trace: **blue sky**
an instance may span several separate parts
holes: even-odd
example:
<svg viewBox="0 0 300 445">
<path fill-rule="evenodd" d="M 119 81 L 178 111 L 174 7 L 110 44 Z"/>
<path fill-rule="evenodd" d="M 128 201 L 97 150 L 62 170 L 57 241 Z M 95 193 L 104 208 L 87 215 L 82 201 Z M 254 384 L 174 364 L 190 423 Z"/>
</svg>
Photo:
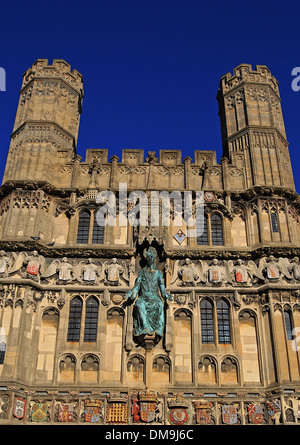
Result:
<svg viewBox="0 0 300 445">
<path fill-rule="evenodd" d="M 220 77 L 241 63 L 267 65 L 279 82 L 284 117 L 297 190 L 300 191 L 299 152 L 300 128 L 299 119 L 300 92 L 291 90 L 292 69 L 300 65 L 300 1 L 231 1 L 161 0 L 59 1 L 49 2 L 13 2 L 1 6 L 1 37 L 0 66 L 6 70 L 7 83 L 5 92 L 0 92 L 0 149 L 1 157 L 0 174 L 2 178 L 17 106 L 23 73 L 37 58 L 45 58 L 52 62 L 53 58 L 64 59 L 83 74 L 85 94 L 79 134 L 77 152 L 84 157 L 86 148 L 109 148 L 109 159 L 114 153 L 120 157 L 123 148 L 139 148 L 144 150 L 181 149 L 184 156 L 192 156 L 195 149 L 216 150 L 218 162 L 222 154 L 220 126 L 216 96 Z"/>
</svg>

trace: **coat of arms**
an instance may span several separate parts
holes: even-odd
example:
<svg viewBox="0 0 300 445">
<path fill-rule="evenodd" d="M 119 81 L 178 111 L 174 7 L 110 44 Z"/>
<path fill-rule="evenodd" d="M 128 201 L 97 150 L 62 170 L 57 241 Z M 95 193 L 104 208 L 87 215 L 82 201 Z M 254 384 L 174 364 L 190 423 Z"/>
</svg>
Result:
<svg viewBox="0 0 300 445">
<path fill-rule="evenodd" d="M 70 422 L 73 420 L 75 405 L 76 407 L 75 403 L 60 403 L 58 410 L 58 421 L 61 422 Z"/>
<path fill-rule="evenodd" d="M 189 418 L 188 408 L 188 404 L 180 395 L 176 395 L 175 400 L 174 399 L 168 402 L 169 412 L 168 410 L 168 415 L 170 424 L 177 425 L 182 425 L 187 423 Z"/>
<path fill-rule="evenodd" d="M 140 402 L 140 414 L 141 420 L 148 423 L 153 421 L 155 417 L 155 413 L 156 403 L 154 402 Z"/>
<path fill-rule="evenodd" d="M 249 404 L 247 408 L 248 408 L 248 412 L 249 418 L 250 423 L 255 424 L 260 424 L 263 422 L 264 418 L 263 404 L 257 403 L 255 404 Z"/>
<path fill-rule="evenodd" d="M 31 418 L 33 422 L 38 422 L 38 423 L 47 421 L 48 411 L 48 404 L 45 402 L 34 402 L 32 406 L 32 409 Z"/>
<path fill-rule="evenodd" d="M 280 402 L 276 400 L 272 401 L 267 401 L 267 412 L 270 417 L 274 416 L 274 414 L 281 410 Z"/>
<path fill-rule="evenodd" d="M 16 397 L 14 403 L 13 415 L 18 418 L 21 419 L 24 417 L 26 405 L 26 400 Z"/>
<path fill-rule="evenodd" d="M 228 424 L 236 424 L 238 419 L 237 412 L 237 407 L 234 405 L 222 405 L 222 417 L 223 423 Z"/>
<path fill-rule="evenodd" d="M 235 270 L 235 278 L 237 283 L 247 283 L 248 279 L 248 271 L 243 268 L 237 267 Z"/>
<path fill-rule="evenodd" d="M 198 402 L 194 402 L 194 404 L 196 411 L 196 415 L 197 423 L 200 424 L 210 424 L 212 419 L 211 418 L 211 412 L 213 405 L 211 402 L 201 401 L 196 401 Z"/>
<path fill-rule="evenodd" d="M 108 397 L 107 403 L 106 414 L 106 423 L 127 423 L 128 415 L 128 404 L 127 395 L 122 395 L 118 393 L 111 393 Z"/>
<path fill-rule="evenodd" d="M 144 390 L 146 391 L 140 391 L 139 396 L 139 407 L 140 419 L 144 422 L 149 423 L 155 420 L 157 397 L 157 396 L 156 392 L 148 389 Z"/>
<path fill-rule="evenodd" d="M 89 400 L 85 400 L 84 403 L 84 418 L 85 422 L 90 423 L 98 423 L 101 416 L 102 409 L 103 403 L 101 400 L 95 400 L 93 401 Z"/>
</svg>

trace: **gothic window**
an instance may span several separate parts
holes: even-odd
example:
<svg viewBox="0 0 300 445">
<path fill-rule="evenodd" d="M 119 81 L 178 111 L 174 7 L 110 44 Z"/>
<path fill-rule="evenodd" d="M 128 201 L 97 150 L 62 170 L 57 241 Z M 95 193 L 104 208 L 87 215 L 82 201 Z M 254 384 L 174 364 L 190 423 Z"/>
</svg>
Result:
<svg viewBox="0 0 300 445">
<path fill-rule="evenodd" d="M 87 210 L 82 211 L 79 215 L 79 218 L 77 234 L 77 244 L 103 244 L 104 238 L 104 225 L 99 225 L 97 221 L 97 209 L 91 209 L 91 211 Z"/>
<path fill-rule="evenodd" d="M 204 215 L 204 219 L 202 224 L 198 218 L 196 224 L 197 241 L 197 245 L 208 245 L 208 234 L 207 219 L 207 215 Z"/>
<path fill-rule="evenodd" d="M 196 223 L 197 245 L 206 245 L 211 246 L 220 245 L 224 245 L 223 227 L 223 223 L 222 216 L 217 213 L 211 214 L 209 213 L 204 215 L 204 219 L 201 220 L 202 216 L 197 218 Z"/>
<path fill-rule="evenodd" d="M 222 219 L 220 215 L 214 213 L 211 217 L 211 233 L 212 245 L 223 245 L 223 234 Z"/>
<path fill-rule="evenodd" d="M 90 213 L 86 211 L 80 212 L 79 219 L 77 235 L 77 243 L 80 244 L 87 244 L 89 240 L 89 236 L 90 218 Z"/>
<path fill-rule="evenodd" d="M 236 359 L 232 357 L 227 357 L 222 360 L 221 366 L 222 380 L 223 383 L 231 384 L 235 384 L 238 383 L 238 367 Z"/>
<path fill-rule="evenodd" d="M 92 235 L 92 244 L 103 244 L 104 231 L 104 227 L 102 224 L 101 226 L 98 224 L 96 214 L 97 216 L 97 212 L 95 210 L 94 215 L 94 219 Z"/>
<path fill-rule="evenodd" d="M 287 338 L 289 340 L 293 340 L 293 336 L 292 332 L 293 330 L 292 319 L 290 311 L 286 310 L 284 312 L 285 325 Z"/>
<path fill-rule="evenodd" d="M 139 382 L 143 382 L 144 380 L 144 372 L 145 362 L 143 357 L 136 355 L 135 356 L 131 356 L 128 360 L 127 365 L 127 371 L 128 373 L 127 378 L 129 382 L 135 382 L 133 383 Z"/>
<path fill-rule="evenodd" d="M 83 357 L 81 364 L 81 370 L 84 371 L 90 372 L 94 372 L 99 370 L 99 358 L 92 354 L 88 354 Z"/>
<path fill-rule="evenodd" d="M 224 300 L 222 299 L 217 302 L 217 310 L 218 332 L 218 339 L 220 344 L 232 343 L 231 342 L 230 331 L 230 319 L 229 304 Z"/>
<path fill-rule="evenodd" d="M 91 297 L 87 300 L 86 305 L 85 325 L 84 332 L 84 342 L 96 342 L 97 338 L 97 328 L 98 320 L 99 304 L 97 299 L 93 297 Z"/>
<path fill-rule="evenodd" d="M 203 357 L 202 357 L 198 364 L 199 376 L 199 381 L 203 384 L 213 384 L 217 383 L 217 369 L 215 360 L 211 357 L 207 356 Z"/>
<path fill-rule="evenodd" d="M 214 334 L 213 311 L 213 306 L 211 302 L 207 299 L 203 298 L 205 299 L 202 299 L 200 304 L 201 320 L 201 337 L 202 343 L 206 344 L 209 343 L 214 343 Z"/>
<path fill-rule="evenodd" d="M 77 297 L 76 297 L 71 300 L 70 306 L 69 319 L 69 321 L 67 339 L 68 342 L 79 342 L 80 336 L 81 319 L 82 307 L 82 302 L 81 298 Z"/>
<path fill-rule="evenodd" d="M 6 349 L 6 344 L 5 342 L 1 342 L 0 345 L 0 364 L 3 364 L 4 362 L 5 353 Z"/>
<path fill-rule="evenodd" d="M 60 373 L 59 378 L 61 381 L 73 383 L 75 378 L 76 359 L 75 358 L 72 354 L 67 354 L 63 357 L 62 357 L 59 363 L 59 369 Z"/>
<path fill-rule="evenodd" d="M 271 214 L 271 219 L 272 229 L 273 233 L 277 233 L 279 232 L 279 228 L 278 219 L 277 213 L 273 212 Z"/>
</svg>

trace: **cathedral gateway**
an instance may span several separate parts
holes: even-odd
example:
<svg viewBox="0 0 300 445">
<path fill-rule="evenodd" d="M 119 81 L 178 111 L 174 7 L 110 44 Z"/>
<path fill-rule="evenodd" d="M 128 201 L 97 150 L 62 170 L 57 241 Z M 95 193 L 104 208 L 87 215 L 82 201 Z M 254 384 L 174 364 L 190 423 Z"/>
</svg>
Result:
<svg viewBox="0 0 300 445">
<path fill-rule="evenodd" d="M 115 155 L 108 159 L 108 149 L 87 149 L 84 160 L 75 152 L 83 97 L 83 77 L 65 61 L 38 59 L 24 75 L 0 196 L 0 424 L 98 424 L 107 425 L 300 424 L 300 240 L 299 221 L 300 199 L 295 189 L 277 82 L 267 67 L 242 64 L 221 78 L 217 98 L 219 106 L 223 151 L 222 159 L 218 163 L 215 151 L 198 150 L 183 159 L 181 150 L 144 151 L 140 149 L 123 149 L 121 160 Z"/>
</svg>

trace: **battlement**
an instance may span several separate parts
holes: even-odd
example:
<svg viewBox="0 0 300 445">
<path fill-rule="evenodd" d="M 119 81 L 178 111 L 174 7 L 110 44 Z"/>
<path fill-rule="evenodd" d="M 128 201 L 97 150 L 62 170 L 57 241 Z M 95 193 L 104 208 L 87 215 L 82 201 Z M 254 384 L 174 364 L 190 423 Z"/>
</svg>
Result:
<svg viewBox="0 0 300 445">
<path fill-rule="evenodd" d="M 83 78 L 81 74 L 75 69 L 71 70 L 71 65 L 62 59 L 54 59 L 52 65 L 48 63 L 48 59 L 37 59 L 33 64 L 31 68 L 27 69 L 23 76 L 22 90 L 25 87 L 35 78 L 51 79 L 56 78 L 61 78 L 68 84 L 83 95 Z"/>
<path fill-rule="evenodd" d="M 220 80 L 219 93 L 226 94 L 234 89 L 244 83 L 260 84 L 269 85 L 279 95 L 278 82 L 271 72 L 267 66 L 263 65 L 257 65 L 254 70 L 250 64 L 241 64 L 233 69 L 233 75 L 229 72 L 222 76 Z"/>
<path fill-rule="evenodd" d="M 115 155 L 108 160 L 108 148 L 88 148 L 86 151 L 85 163 L 90 164 L 96 161 L 100 164 L 107 164 L 114 161 L 123 164 L 131 166 L 154 164 L 157 165 L 163 165 L 172 167 L 179 165 L 183 165 L 187 163 L 197 165 L 202 165 L 205 161 L 208 166 L 217 165 L 216 150 L 194 150 L 194 161 L 189 155 L 182 160 L 182 153 L 180 149 L 161 149 L 158 154 L 155 150 L 151 151 L 148 151 L 146 156 L 143 149 L 123 149 L 121 159 Z"/>
</svg>

